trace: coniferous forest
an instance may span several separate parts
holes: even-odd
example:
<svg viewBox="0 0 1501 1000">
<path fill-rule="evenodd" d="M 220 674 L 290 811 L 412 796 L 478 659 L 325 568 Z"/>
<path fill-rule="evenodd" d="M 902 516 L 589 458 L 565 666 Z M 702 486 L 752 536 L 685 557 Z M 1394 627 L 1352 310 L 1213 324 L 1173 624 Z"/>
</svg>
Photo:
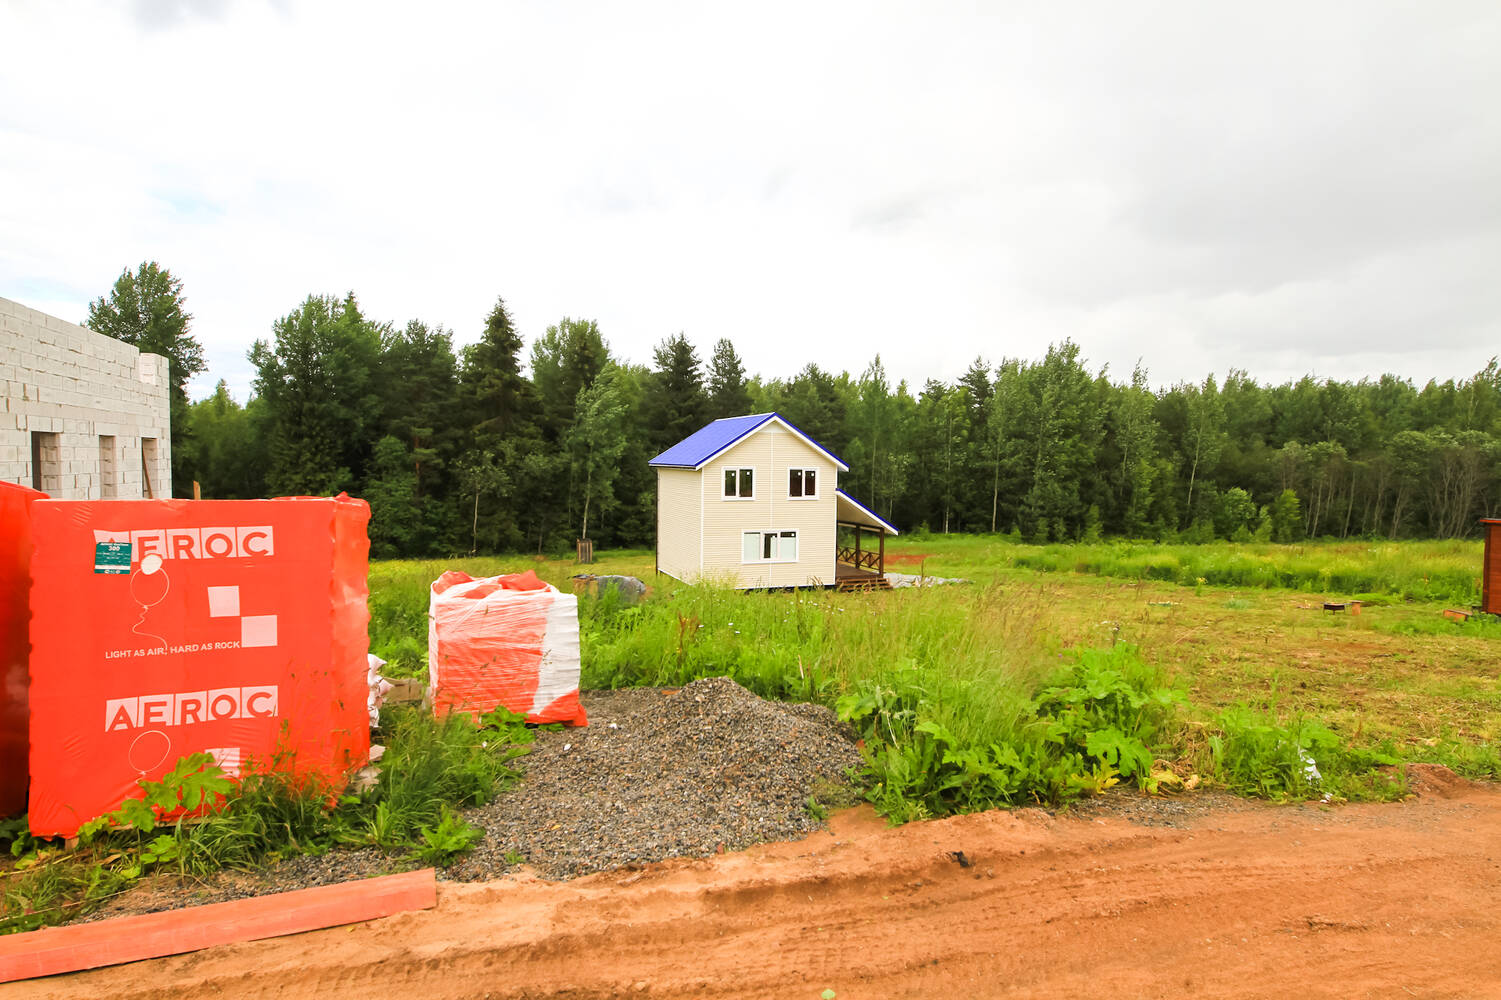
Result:
<svg viewBox="0 0 1501 1000">
<path fill-rule="evenodd" d="M 278 319 L 249 352 L 256 374 L 251 398 L 241 406 L 220 383 L 214 395 L 189 403 L 185 382 L 205 369 L 201 347 L 192 336 L 181 283 L 153 262 L 123 273 L 109 296 L 91 303 L 88 326 L 169 357 L 173 371 L 173 467 L 176 494 L 228 498 L 348 492 L 371 502 L 372 556 L 440 556 L 466 552 L 559 551 L 585 535 L 603 546 L 649 547 L 655 540 L 655 475 L 646 461 L 714 417 L 775 410 L 848 462 L 840 485 L 905 531 L 1014 533 L 1031 542 L 1114 536 L 1168 540 L 1257 539 L 1286 542 L 1308 537 L 1466 537 L 1501 503 L 1501 368 L 1494 359 L 1479 373 L 1418 386 L 1398 373 L 1352 382 L 1309 377 L 1272 386 L 1239 369 L 1163 389 L 1141 367 L 1127 376 L 1090 370 L 1078 344 L 1064 340 L 1040 358 L 976 359 L 956 381 L 910 384 L 875 357 L 859 372 L 748 373 L 730 340 L 697 345 L 681 333 L 663 338 L 648 363 L 616 356 L 596 322 L 564 317 L 527 344 L 498 298 L 477 342 L 455 349 L 452 332 L 414 319 L 403 326 L 366 316 L 355 296 L 312 296 Z"/>
</svg>

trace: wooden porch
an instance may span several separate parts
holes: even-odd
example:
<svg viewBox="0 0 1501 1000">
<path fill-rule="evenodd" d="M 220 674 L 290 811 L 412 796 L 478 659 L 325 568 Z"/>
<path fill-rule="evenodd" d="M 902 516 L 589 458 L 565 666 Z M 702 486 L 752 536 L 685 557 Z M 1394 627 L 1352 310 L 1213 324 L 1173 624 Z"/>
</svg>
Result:
<svg viewBox="0 0 1501 1000">
<path fill-rule="evenodd" d="M 852 545 L 838 547 L 836 551 L 835 589 L 842 592 L 892 589 L 884 574 L 884 531 L 861 523 L 836 521 L 836 529 L 848 528 L 854 532 Z"/>
</svg>

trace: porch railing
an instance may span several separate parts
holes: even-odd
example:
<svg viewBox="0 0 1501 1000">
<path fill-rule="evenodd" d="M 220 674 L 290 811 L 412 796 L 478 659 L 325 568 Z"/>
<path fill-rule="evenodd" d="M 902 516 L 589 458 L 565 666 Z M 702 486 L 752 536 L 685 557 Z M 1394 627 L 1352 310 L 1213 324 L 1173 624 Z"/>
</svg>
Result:
<svg viewBox="0 0 1501 1000">
<path fill-rule="evenodd" d="M 878 551 L 868 550 L 857 551 L 851 546 L 838 548 L 836 556 L 837 561 L 849 564 L 858 569 L 865 568 L 880 572 L 880 557 Z"/>
</svg>

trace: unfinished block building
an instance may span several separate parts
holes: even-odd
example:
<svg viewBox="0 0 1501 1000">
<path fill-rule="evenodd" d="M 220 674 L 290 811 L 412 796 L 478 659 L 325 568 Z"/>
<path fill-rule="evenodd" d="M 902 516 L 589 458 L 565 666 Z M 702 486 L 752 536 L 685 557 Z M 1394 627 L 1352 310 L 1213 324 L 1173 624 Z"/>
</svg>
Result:
<svg viewBox="0 0 1501 1000">
<path fill-rule="evenodd" d="M 0 296 L 0 479 L 32 487 L 60 499 L 171 497 L 168 360 Z"/>
</svg>

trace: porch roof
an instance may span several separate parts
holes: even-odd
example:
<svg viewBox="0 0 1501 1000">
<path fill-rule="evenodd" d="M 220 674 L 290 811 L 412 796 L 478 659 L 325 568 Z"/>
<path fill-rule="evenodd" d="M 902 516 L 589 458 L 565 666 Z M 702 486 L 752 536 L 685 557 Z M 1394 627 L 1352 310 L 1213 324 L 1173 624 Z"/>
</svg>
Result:
<svg viewBox="0 0 1501 1000">
<path fill-rule="evenodd" d="M 841 489 L 836 489 L 836 523 L 855 524 L 873 529 L 894 536 L 899 534 L 897 529 Z"/>
</svg>

